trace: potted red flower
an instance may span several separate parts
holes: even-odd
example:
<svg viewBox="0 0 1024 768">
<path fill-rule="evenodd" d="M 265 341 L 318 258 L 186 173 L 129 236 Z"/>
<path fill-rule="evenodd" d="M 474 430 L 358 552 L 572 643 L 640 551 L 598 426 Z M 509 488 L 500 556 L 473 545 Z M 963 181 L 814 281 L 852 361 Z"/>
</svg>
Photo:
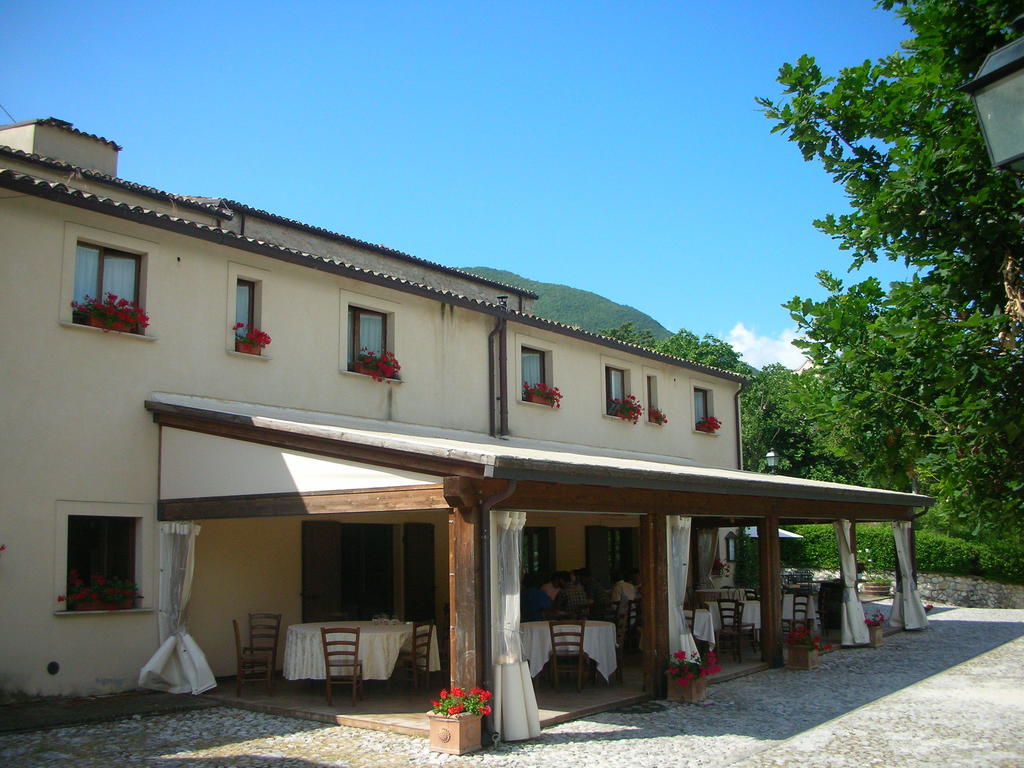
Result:
<svg viewBox="0 0 1024 768">
<path fill-rule="evenodd" d="M 271 338 L 269 334 L 257 328 L 239 322 L 234 325 L 232 329 L 235 333 L 235 351 L 247 354 L 260 355 L 262 349 L 271 343 Z"/>
<path fill-rule="evenodd" d="M 873 647 L 879 647 L 883 642 L 884 637 L 883 630 L 883 626 L 886 621 L 885 615 L 881 610 L 876 608 L 873 613 L 865 617 L 865 623 L 868 627 L 870 639 L 870 645 Z"/>
<path fill-rule="evenodd" d="M 654 406 L 648 407 L 648 418 L 649 422 L 658 425 L 666 424 L 668 420 L 664 412 Z"/>
<path fill-rule="evenodd" d="M 103 300 L 86 296 L 83 302 L 72 301 L 73 314 L 72 318 L 75 323 L 99 328 L 107 332 L 111 331 L 139 333 L 149 325 L 149 318 L 146 312 L 136 304 L 108 292 Z"/>
<path fill-rule="evenodd" d="M 711 434 L 715 433 L 722 425 L 721 421 L 712 416 L 705 416 L 698 420 L 695 425 L 695 430 Z"/>
<path fill-rule="evenodd" d="M 788 647 L 786 662 L 786 668 L 800 670 L 809 670 L 819 667 L 819 653 L 824 650 L 831 650 L 832 646 L 824 642 L 820 636 L 813 635 L 805 625 L 797 625 L 795 629 L 786 636 L 786 643 Z"/>
<path fill-rule="evenodd" d="M 560 401 L 563 396 L 557 387 L 550 387 L 542 382 L 531 384 L 523 382 L 522 401 L 544 405 L 556 408 L 560 408 Z"/>
<path fill-rule="evenodd" d="M 358 354 L 355 361 L 350 369 L 354 372 L 371 376 L 374 381 L 381 382 L 385 379 L 397 379 L 401 366 L 392 352 L 385 351 L 378 354 L 363 347 Z"/>
<path fill-rule="evenodd" d="M 638 399 L 633 395 L 628 395 L 623 398 L 613 398 L 608 400 L 607 414 L 611 416 L 614 416 L 625 421 L 630 421 L 634 424 L 638 423 L 639 419 L 643 413 L 643 408 Z"/>
<path fill-rule="evenodd" d="M 493 694 L 479 687 L 472 687 L 467 694 L 460 686 L 441 690 L 439 699 L 432 701 L 432 710 L 428 717 L 430 724 L 430 749 L 434 751 L 459 755 L 481 749 L 481 719 L 492 712 L 489 702 L 492 698 Z"/>
<path fill-rule="evenodd" d="M 81 578 L 77 570 L 71 569 L 68 575 L 68 593 L 57 597 L 58 602 L 65 603 L 69 611 L 121 610 L 134 608 L 136 599 L 140 597 L 134 581 L 115 578 L 108 578 L 100 574 L 92 574 L 88 582 Z"/>
<path fill-rule="evenodd" d="M 707 684 L 706 677 L 721 671 L 714 653 L 709 651 L 703 659 L 697 654 L 688 656 L 686 651 L 681 650 L 674 653 L 669 661 L 666 673 L 668 680 L 667 696 L 669 700 L 677 700 L 695 703 L 703 700 L 706 696 Z"/>
</svg>

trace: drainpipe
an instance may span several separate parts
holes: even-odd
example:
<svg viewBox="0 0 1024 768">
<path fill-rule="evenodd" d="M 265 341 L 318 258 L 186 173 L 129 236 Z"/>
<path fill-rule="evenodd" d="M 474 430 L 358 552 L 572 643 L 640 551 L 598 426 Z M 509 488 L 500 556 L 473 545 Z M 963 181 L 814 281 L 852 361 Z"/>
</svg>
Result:
<svg viewBox="0 0 1024 768">
<path fill-rule="evenodd" d="M 507 318 L 501 317 L 497 321 L 494 327 L 488 336 L 489 411 L 489 433 L 492 437 L 509 434 L 508 417 L 507 331 Z M 494 337 L 498 334 L 498 393 L 495 392 L 495 376 Z M 501 307 L 507 309 L 507 296 L 498 296 L 498 300 Z M 495 412 L 496 398 L 500 404 L 496 418 Z"/>
<path fill-rule="evenodd" d="M 736 425 L 736 448 L 737 468 L 743 470 L 742 437 L 741 410 L 740 403 L 740 395 L 748 382 L 741 382 L 734 396 L 734 406 Z"/>
<path fill-rule="evenodd" d="M 498 332 L 500 328 L 502 320 L 499 319 L 492 330 L 488 335 L 488 397 L 489 435 L 493 437 L 496 436 L 496 416 L 495 411 L 496 405 L 495 396 L 495 370 L 494 347 L 494 337 Z"/>
<path fill-rule="evenodd" d="M 515 493 L 517 486 L 517 479 L 507 480 L 505 489 L 482 501 L 480 505 L 481 547 L 481 595 L 483 606 L 482 616 L 483 632 L 483 689 L 494 692 L 493 670 L 493 658 L 491 594 L 491 557 L 490 512 L 494 505 L 507 499 Z M 485 717 L 486 731 L 492 734 L 496 745 L 500 737 L 494 728 L 493 715 Z"/>
</svg>

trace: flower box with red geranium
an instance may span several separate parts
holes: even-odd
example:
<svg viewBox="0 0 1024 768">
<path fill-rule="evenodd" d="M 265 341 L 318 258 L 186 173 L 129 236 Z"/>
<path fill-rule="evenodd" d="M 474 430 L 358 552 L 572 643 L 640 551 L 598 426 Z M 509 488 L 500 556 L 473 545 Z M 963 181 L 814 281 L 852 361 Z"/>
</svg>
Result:
<svg viewBox="0 0 1024 768">
<path fill-rule="evenodd" d="M 548 406 L 555 408 L 560 408 L 560 402 L 563 396 L 558 387 L 551 387 L 542 382 L 531 384 L 524 382 L 522 386 L 522 401 Z"/>
<path fill-rule="evenodd" d="M 134 608 L 136 599 L 140 597 L 134 581 L 115 578 L 108 578 L 100 574 L 93 574 L 87 583 L 73 568 L 68 575 L 68 594 L 58 596 L 58 602 L 65 603 L 68 611 L 113 610 L 121 610 Z"/>
<path fill-rule="evenodd" d="M 790 669 L 807 670 L 817 668 L 819 664 L 819 652 L 831 650 L 832 646 L 824 642 L 820 636 L 814 635 L 805 625 L 797 625 L 795 629 L 786 636 L 787 654 L 786 667 Z"/>
<path fill-rule="evenodd" d="M 706 695 L 707 684 L 706 677 L 721 671 L 714 653 L 709 651 L 703 659 L 697 654 L 689 654 L 685 651 L 681 650 L 674 653 L 669 661 L 666 673 L 668 679 L 667 696 L 669 700 L 677 700 L 695 703 L 703 700 Z"/>
<path fill-rule="evenodd" d="M 704 433 L 713 434 L 719 430 L 722 425 L 721 421 L 714 417 L 703 417 L 696 422 L 695 429 Z"/>
<path fill-rule="evenodd" d="M 260 355 L 263 348 L 267 346 L 271 343 L 271 338 L 269 334 L 257 328 L 239 322 L 234 325 L 232 329 L 235 333 L 235 351 L 246 354 Z"/>
<path fill-rule="evenodd" d="M 481 749 L 481 717 L 491 714 L 490 700 L 494 694 L 476 686 L 467 692 L 458 687 L 441 690 L 439 699 L 432 702 L 432 710 L 428 717 L 430 725 L 430 749 L 433 751 L 459 755 Z"/>
<path fill-rule="evenodd" d="M 643 413 L 643 408 L 637 398 L 633 395 L 628 395 L 623 398 L 613 398 L 608 400 L 607 410 L 607 414 L 614 417 L 637 424 Z"/>
<path fill-rule="evenodd" d="M 655 407 L 652 406 L 648 408 L 648 421 L 656 425 L 662 425 L 667 423 L 668 421 L 667 417 L 663 411 Z"/>
<path fill-rule="evenodd" d="M 368 375 L 375 381 L 381 382 L 387 379 L 397 380 L 401 366 L 392 352 L 385 351 L 379 354 L 363 347 L 358 354 L 355 361 L 349 366 L 352 372 Z"/>
<path fill-rule="evenodd" d="M 149 318 L 146 312 L 136 304 L 108 292 L 103 300 L 86 296 L 83 302 L 72 301 L 73 312 L 72 317 L 74 323 L 100 328 L 105 331 L 112 331 L 132 333 L 140 333 L 149 325 Z"/>
</svg>

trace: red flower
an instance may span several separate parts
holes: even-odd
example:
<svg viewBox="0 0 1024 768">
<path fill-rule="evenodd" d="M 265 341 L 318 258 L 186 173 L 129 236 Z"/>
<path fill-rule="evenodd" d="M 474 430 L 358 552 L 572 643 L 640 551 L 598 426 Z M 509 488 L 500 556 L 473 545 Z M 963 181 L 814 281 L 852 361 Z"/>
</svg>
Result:
<svg viewBox="0 0 1024 768">
<path fill-rule="evenodd" d="M 453 705 L 448 708 L 448 715 L 455 715 L 460 713 L 464 711 L 465 707 L 463 703 L 459 703 Z"/>
<path fill-rule="evenodd" d="M 492 709 L 489 705 L 485 705 L 481 707 L 480 713 L 485 716 L 491 715 Z"/>
</svg>

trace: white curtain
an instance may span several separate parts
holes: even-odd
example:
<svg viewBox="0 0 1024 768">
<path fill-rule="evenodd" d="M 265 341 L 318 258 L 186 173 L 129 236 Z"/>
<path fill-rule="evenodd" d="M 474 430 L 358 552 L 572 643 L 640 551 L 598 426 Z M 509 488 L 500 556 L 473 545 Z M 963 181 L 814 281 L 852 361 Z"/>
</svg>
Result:
<svg viewBox="0 0 1024 768">
<path fill-rule="evenodd" d="M 518 511 L 494 511 L 493 516 L 492 538 L 495 554 L 497 583 L 494 624 L 495 628 L 494 705 L 494 726 L 503 741 L 519 741 L 538 737 L 540 733 L 540 719 L 528 662 L 524 661 L 520 631 L 520 581 L 521 569 L 520 558 L 526 513 Z"/>
<path fill-rule="evenodd" d="M 698 561 L 699 587 L 713 587 L 714 583 L 711 578 L 711 574 L 717 554 L 718 542 L 718 528 L 703 529 L 698 532 Z"/>
<path fill-rule="evenodd" d="M 912 568 L 910 534 L 911 536 L 911 523 L 907 521 L 893 521 L 892 525 L 897 555 L 897 563 L 901 577 L 898 591 L 895 593 L 889 622 L 892 626 L 912 630 L 926 629 L 928 625 L 927 615 L 918 591 Z"/>
<path fill-rule="evenodd" d="M 851 544 L 851 522 L 847 520 L 838 520 L 833 523 L 837 539 L 842 577 L 844 585 L 841 619 L 841 643 L 845 646 L 868 644 L 870 639 L 861 602 L 857 590 L 857 573 L 855 556 Z"/>
<path fill-rule="evenodd" d="M 192 585 L 195 560 L 195 541 L 201 526 L 191 522 L 165 522 L 160 524 L 161 569 L 160 574 L 158 623 L 160 647 L 139 673 L 139 686 L 174 693 L 186 693 L 199 694 L 216 686 L 216 681 L 203 653 L 188 632 L 188 607 Z"/>
<path fill-rule="evenodd" d="M 669 582 L 669 615 L 671 628 L 669 650 L 670 654 L 680 650 L 686 651 L 688 658 L 699 653 L 690 627 L 683 612 L 683 604 L 686 594 L 688 572 L 690 560 L 690 543 L 692 519 L 688 517 L 669 515 L 667 521 L 668 528 L 669 556 L 672 577 Z"/>
</svg>

